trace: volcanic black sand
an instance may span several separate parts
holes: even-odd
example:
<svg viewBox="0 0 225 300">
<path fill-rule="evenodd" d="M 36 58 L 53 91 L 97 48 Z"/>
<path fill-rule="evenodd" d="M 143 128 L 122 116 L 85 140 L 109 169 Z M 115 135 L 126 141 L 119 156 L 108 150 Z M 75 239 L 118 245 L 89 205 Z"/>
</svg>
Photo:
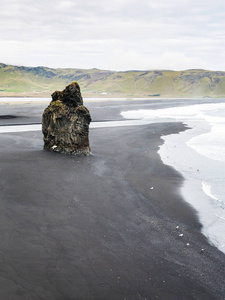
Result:
<svg viewBox="0 0 225 300">
<path fill-rule="evenodd" d="M 133 300 L 140 299 L 183 300 L 200 299 L 204 300 L 225 299 L 225 255 L 210 244 L 201 233 L 201 226 L 196 213 L 182 198 L 179 191 L 184 179 L 172 168 L 163 164 L 157 152 L 162 141 L 159 136 L 178 132 L 186 129 L 182 123 L 162 123 L 149 125 L 94 129 L 90 129 L 90 142 L 93 155 L 88 157 L 75 157 L 47 152 L 43 150 L 43 140 L 41 132 L 0 134 L 0 299 L 7 300 L 92 300 Z M 94 121 L 119 119 L 120 110 L 178 105 L 177 101 L 126 102 L 110 102 L 85 104 L 90 108 Z M 36 123 L 41 120 L 41 116 L 44 106 L 26 105 L 14 106 L 1 105 L 1 116 L 16 116 L 11 118 L 3 117 L 0 124 Z M 178 104 L 184 105 L 185 101 Z"/>
</svg>

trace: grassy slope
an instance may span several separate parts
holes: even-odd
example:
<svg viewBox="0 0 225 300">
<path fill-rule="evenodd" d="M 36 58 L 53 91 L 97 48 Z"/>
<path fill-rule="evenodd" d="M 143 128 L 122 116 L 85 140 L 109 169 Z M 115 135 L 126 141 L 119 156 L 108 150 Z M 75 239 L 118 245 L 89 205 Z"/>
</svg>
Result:
<svg viewBox="0 0 225 300">
<path fill-rule="evenodd" d="M 107 71 L 95 69 L 86 70 L 76 69 L 54 69 L 43 67 L 38 67 L 34 68 L 13 66 L 0 64 L 0 96 L 11 95 L 13 94 L 18 95 L 23 93 L 40 96 L 44 94 L 49 95 L 56 90 L 62 90 L 68 84 L 73 81 L 78 81 L 83 94 L 87 96 L 94 96 L 98 97 L 107 93 L 107 96 L 139 96 L 144 97 L 158 94 L 162 97 L 225 97 L 225 72 L 217 72 L 202 70 L 170 71 L 131 71 L 121 72 Z"/>
</svg>

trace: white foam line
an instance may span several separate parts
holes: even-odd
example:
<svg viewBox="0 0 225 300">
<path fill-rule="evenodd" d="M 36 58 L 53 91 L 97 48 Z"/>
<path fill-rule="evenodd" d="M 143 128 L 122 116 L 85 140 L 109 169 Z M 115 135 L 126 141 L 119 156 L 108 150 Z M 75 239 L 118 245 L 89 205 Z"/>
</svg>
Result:
<svg viewBox="0 0 225 300">
<path fill-rule="evenodd" d="M 40 131 L 42 126 L 41 124 L 35 124 L 33 125 L 23 125 L 7 126 L 0 126 L 0 133 L 9 133 L 18 132 L 35 131 Z"/>
<path fill-rule="evenodd" d="M 144 125 L 152 123 L 148 120 L 126 120 L 124 121 L 118 121 L 100 122 L 94 122 L 90 124 L 90 128 L 99 128 L 114 127 L 127 126 Z"/>
<path fill-rule="evenodd" d="M 128 120 L 124 121 L 119 121 L 99 122 L 94 122 L 90 124 L 90 128 L 102 128 L 115 127 L 128 126 L 143 125 L 150 124 L 150 122 L 149 121 L 139 120 Z M 0 126 L 0 133 L 9 133 L 22 132 L 37 131 L 41 131 L 42 127 L 42 124 L 35 124 L 33 125 L 26 125 L 4 126 Z"/>
<path fill-rule="evenodd" d="M 212 194 L 211 189 L 211 185 L 208 183 L 204 181 L 202 183 L 202 188 L 205 194 L 209 196 L 210 197 L 215 200 L 219 200 L 216 196 Z"/>
<path fill-rule="evenodd" d="M 50 102 L 52 100 L 49 98 L 42 98 L 38 97 L 36 98 L 22 97 L 20 98 L 8 97 L 6 98 L 0 98 L 0 104 L 2 103 L 6 103 L 11 104 L 9 103 L 14 103 L 18 102 L 18 103 L 22 102 L 22 103 L 39 102 L 48 102 L 46 101 Z"/>
<path fill-rule="evenodd" d="M 215 215 L 220 219 L 221 219 L 225 221 L 225 218 L 220 216 L 216 214 Z"/>
</svg>

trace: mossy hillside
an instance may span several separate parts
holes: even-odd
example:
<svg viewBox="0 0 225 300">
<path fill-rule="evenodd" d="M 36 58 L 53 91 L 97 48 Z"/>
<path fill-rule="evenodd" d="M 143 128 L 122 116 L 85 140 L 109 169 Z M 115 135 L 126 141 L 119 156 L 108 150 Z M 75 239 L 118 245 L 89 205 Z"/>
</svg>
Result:
<svg viewBox="0 0 225 300">
<path fill-rule="evenodd" d="M 51 78 L 47 78 L 39 75 L 33 74 L 32 72 L 20 71 L 16 69 L 12 71 L 12 68 L 8 68 L 4 69 L 0 68 L 0 88 L 6 90 L 4 91 L 14 90 L 18 90 L 22 92 L 30 92 L 39 91 L 39 92 L 48 90 L 48 91 L 54 88 L 55 84 L 58 84 L 59 88 L 61 85 L 63 88 L 64 81 L 57 78 L 56 79 L 54 83 Z"/>
<path fill-rule="evenodd" d="M 81 88 L 82 94 L 95 97 L 106 95 L 114 97 L 118 96 L 136 96 L 145 97 L 156 94 L 162 97 L 203 97 L 207 96 L 214 97 L 225 97 L 225 72 L 218 72 L 203 70 L 167 71 L 168 70 L 136 71 L 127 71 L 121 72 L 93 69 L 86 70 L 84 69 L 54 69 L 43 67 L 34 68 L 11 66 L 0 64 L 0 95 L 4 93 L 6 94 L 13 91 L 18 92 L 35 92 L 39 93 L 44 92 L 51 94 L 53 90 L 60 90 L 72 82 L 78 81 Z"/>
</svg>

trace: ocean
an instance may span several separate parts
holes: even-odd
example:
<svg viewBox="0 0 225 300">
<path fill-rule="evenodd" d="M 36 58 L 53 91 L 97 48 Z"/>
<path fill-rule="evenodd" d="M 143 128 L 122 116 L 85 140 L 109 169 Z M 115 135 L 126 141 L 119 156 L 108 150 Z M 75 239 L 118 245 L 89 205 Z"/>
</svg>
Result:
<svg viewBox="0 0 225 300">
<path fill-rule="evenodd" d="M 186 201 L 195 209 L 203 226 L 202 231 L 212 244 L 225 253 L 225 155 L 225 100 L 224 103 L 201 104 L 179 107 L 167 108 L 163 109 L 128 111 L 121 113 L 125 118 L 132 119 L 140 119 L 144 121 L 149 121 L 149 123 L 164 122 L 183 122 L 188 128 L 188 130 L 167 136 L 162 136 L 164 143 L 158 151 L 164 163 L 173 167 L 182 174 L 185 180 L 181 189 L 181 193 Z"/>
</svg>

